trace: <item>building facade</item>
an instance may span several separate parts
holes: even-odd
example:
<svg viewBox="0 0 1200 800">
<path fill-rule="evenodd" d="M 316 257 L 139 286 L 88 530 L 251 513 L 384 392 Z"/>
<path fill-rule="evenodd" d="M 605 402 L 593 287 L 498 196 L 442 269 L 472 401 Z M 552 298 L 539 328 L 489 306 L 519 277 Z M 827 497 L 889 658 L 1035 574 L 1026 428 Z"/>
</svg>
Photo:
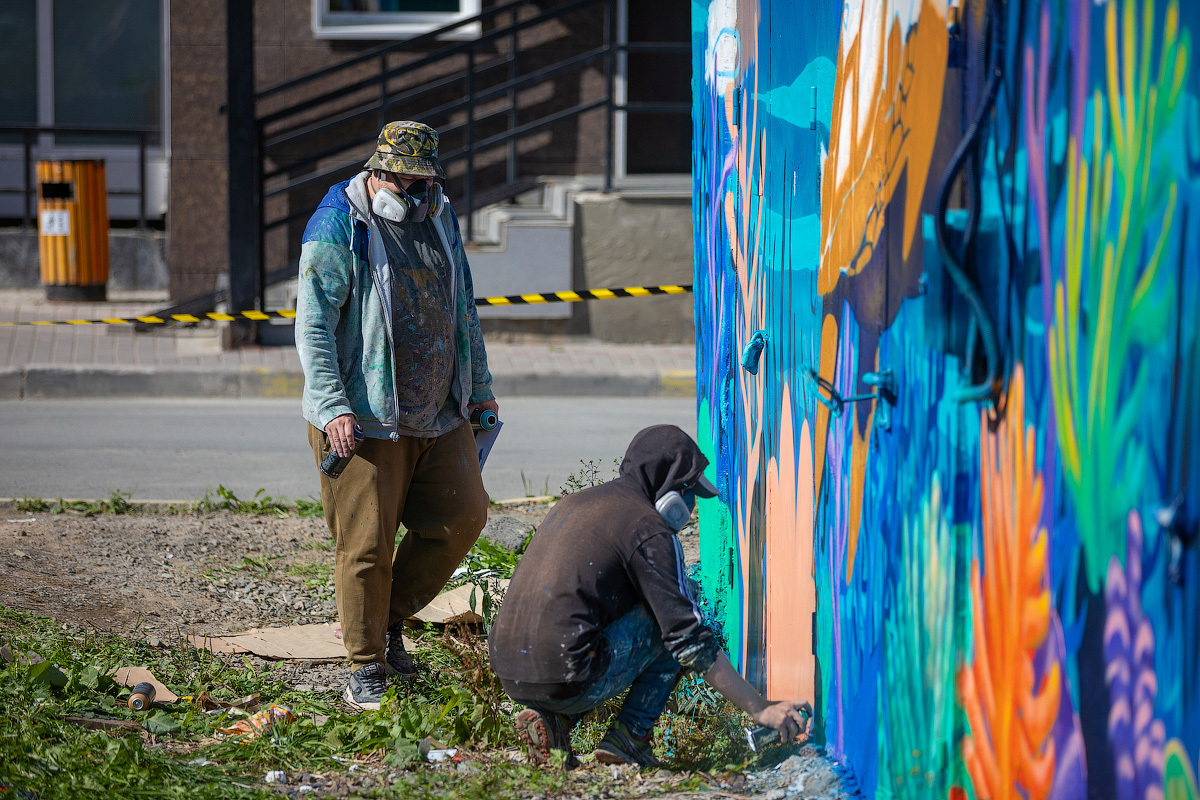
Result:
<svg viewBox="0 0 1200 800">
<path fill-rule="evenodd" d="M 15 44 L 0 54 L 0 126 L 55 126 L 34 136 L 28 154 L 20 133 L 0 129 L 0 220 L 19 225 L 25 213 L 25 159 L 105 158 L 108 163 L 109 207 L 114 225 L 132 225 L 144 215 L 150 227 L 165 231 L 166 285 L 173 300 L 184 301 L 227 286 L 230 267 L 229 39 L 227 9 L 253 9 L 252 53 L 234 50 L 235 69 L 253 73 L 255 159 L 236 171 L 233 192 L 262 191 L 261 268 L 271 275 L 295 267 L 305 221 L 329 186 L 354 174 L 373 149 L 375 136 L 385 120 L 418 117 L 443 131 L 442 150 L 449 171 L 448 192 L 466 226 L 476 223 L 463 204 L 542 202 L 546 179 L 582 179 L 560 191 L 570 208 L 546 225 L 571 228 L 551 264 L 529 266 L 530 283 L 505 291 L 521 267 L 513 257 L 501 265 L 508 223 L 496 225 L 496 240 L 480 242 L 481 270 L 494 273 L 495 293 L 586 288 L 592 278 L 621 276 L 626 284 L 686 282 L 691 235 L 685 228 L 690 154 L 689 6 L 680 0 L 651 8 L 621 0 L 551 3 L 462 0 L 267 0 L 231 5 L 225 0 L 121 0 L 102 4 L 66 0 L 15 0 L 0 9 L 0 37 Z M 574 214 L 574 195 L 601 188 L 607 171 L 619 188 L 625 176 L 663 175 L 671 188 L 657 193 L 669 208 L 646 215 L 647 220 L 672 217 L 671 236 L 661 240 L 649 226 L 632 237 L 643 264 L 611 265 L 594 276 L 585 263 L 591 242 L 611 238 L 602 228 L 585 235 Z M 81 125 L 144 130 L 144 150 L 134 135 L 80 136 L 61 129 Z M 586 311 L 558 312 L 557 331 L 595 332 Z M 691 335 L 691 304 L 672 298 L 679 335 Z M 616 208 L 590 215 L 594 221 L 635 216 Z M 674 41 L 677 52 L 648 52 L 639 45 Z M 429 32 L 471 18 L 478 19 L 434 39 Z M 642 180 L 637 203 L 655 195 Z M 519 134 L 491 147 L 486 142 L 516 130 Z M 631 43 L 630 50 L 607 50 L 613 42 Z M 553 280 L 538 282 L 536 272 L 553 271 Z M 606 327 L 619 334 L 621 313 Z M 36 285 L 36 261 L 25 269 Z M 630 106 L 611 113 L 609 102 Z"/>
</svg>

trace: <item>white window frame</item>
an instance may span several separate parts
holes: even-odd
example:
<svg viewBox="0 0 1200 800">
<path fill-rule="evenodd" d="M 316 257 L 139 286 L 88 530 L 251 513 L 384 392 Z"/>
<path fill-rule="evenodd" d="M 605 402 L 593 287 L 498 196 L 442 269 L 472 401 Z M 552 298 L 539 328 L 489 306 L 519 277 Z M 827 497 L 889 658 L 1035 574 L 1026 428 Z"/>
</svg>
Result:
<svg viewBox="0 0 1200 800">
<path fill-rule="evenodd" d="M 476 16 L 481 12 L 481 0 L 460 0 L 462 10 L 458 13 L 446 12 L 328 12 L 328 0 L 312 0 L 312 28 L 314 37 L 320 39 L 392 40 L 413 38 L 450 24 Z M 479 22 L 462 26 L 440 38 L 446 40 L 466 40 L 478 38 L 483 33 Z"/>
</svg>

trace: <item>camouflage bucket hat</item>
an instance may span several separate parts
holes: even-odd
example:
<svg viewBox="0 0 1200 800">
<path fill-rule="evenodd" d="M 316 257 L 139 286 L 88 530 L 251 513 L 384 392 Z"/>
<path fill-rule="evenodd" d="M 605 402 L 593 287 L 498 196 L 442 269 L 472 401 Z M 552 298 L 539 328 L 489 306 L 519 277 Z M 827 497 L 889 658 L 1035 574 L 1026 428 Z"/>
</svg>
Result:
<svg viewBox="0 0 1200 800">
<path fill-rule="evenodd" d="M 445 180 L 446 176 L 437 156 L 437 150 L 439 138 L 437 131 L 425 124 L 411 121 L 389 122 L 379 133 L 376 152 L 365 164 L 366 169 L 377 169 L 407 175 L 415 175 Z"/>
</svg>

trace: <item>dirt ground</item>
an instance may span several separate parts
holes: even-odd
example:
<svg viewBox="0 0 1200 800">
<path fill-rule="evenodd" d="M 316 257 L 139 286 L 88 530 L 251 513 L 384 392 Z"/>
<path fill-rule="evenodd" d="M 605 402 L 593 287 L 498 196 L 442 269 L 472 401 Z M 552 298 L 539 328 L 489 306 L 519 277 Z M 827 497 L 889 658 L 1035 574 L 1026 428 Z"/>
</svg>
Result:
<svg viewBox="0 0 1200 800">
<path fill-rule="evenodd" d="M 144 512 L 136 514 L 28 513 L 0 503 L 0 605 L 21 609 L 73 626 L 139 638 L 154 646 L 172 646 L 182 635 L 235 633 L 252 627 L 335 621 L 336 613 L 328 571 L 333 559 L 330 537 L 322 519 L 284 518 L 228 512 L 185 514 Z M 845 796 L 840 776 L 816 748 L 809 747 L 775 767 L 751 774 L 708 796 L 769 798 Z M 345 662 L 293 661 L 274 664 L 274 675 L 297 689 L 338 697 L 350 671 Z M 618 779 L 631 794 L 669 795 L 670 774 L 651 776 L 635 772 L 603 774 L 606 784 Z M 550 508 L 542 503 L 492 508 L 490 518 L 506 517 L 507 527 L 537 526 Z M 699 558 L 697 534 L 692 525 L 680 534 L 688 562 Z M 351 781 L 361 787 L 405 780 L 403 774 L 380 773 Z M 325 785 L 322 794 L 350 787 Z"/>
</svg>

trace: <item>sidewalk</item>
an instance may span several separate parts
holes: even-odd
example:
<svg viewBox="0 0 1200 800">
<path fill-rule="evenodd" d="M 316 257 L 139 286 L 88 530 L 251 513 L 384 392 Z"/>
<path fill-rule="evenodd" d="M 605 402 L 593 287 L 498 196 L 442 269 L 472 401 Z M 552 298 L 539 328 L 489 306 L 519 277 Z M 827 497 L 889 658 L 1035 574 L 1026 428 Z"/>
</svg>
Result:
<svg viewBox="0 0 1200 800">
<path fill-rule="evenodd" d="M 304 382 L 294 346 L 250 347 L 220 352 L 215 327 L 204 324 L 192 328 L 166 327 L 138 334 L 131 325 L 61 325 L 0 327 L 0 399 L 116 397 L 299 397 Z M 622 345 L 568 337 L 504 336 L 488 338 L 487 348 L 496 396 L 693 396 L 695 354 L 693 345 Z M 108 303 L 50 303 L 40 289 L 0 290 L 0 322 L 115 318 L 145 315 L 170 304 L 163 293 L 112 293 Z M 639 302 L 635 298 L 595 302 Z"/>
</svg>

